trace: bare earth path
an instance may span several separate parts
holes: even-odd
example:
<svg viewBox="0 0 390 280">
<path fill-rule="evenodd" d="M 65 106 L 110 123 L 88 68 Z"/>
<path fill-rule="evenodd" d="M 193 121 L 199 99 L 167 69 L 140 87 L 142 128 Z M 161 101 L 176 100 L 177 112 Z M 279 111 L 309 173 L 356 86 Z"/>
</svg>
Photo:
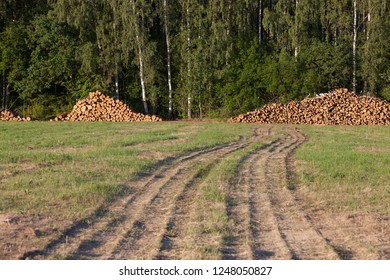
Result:
<svg viewBox="0 0 390 280">
<path fill-rule="evenodd" d="M 294 188 L 294 180 L 292 156 L 296 148 L 305 141 L 305 136 L 293 127 L 281 127 L 282 133 L 278 134 L 270 127 L 262 126 L 255 130 L 251 138 L 205 150 L 196 151 L 180 157 L 168 159 L 150 174 L 144 174 L 127 184 L 132 191 L 105 208 L 100 208 L 88 219 L 74 224 L 67 229 L 61 238 L 52 241 L 43 250 L 27 252 L 19 258 L 24 259 L 41 259 L 54 258 L 77 259 L 183 259 L 187 257 L 186 251 L 192 250 L 187 241 L 188 222 L 196 210 L 195 199 L 199 193 L 201 186 L 211 169 L 231 154 L 257 141 L 264 143 L 262 147 L 243 157 L 237 164 L 237 175 L 230 185 L 227 195 L 226 213 L 234 229 L 233 236 L 220 242 L 220 249 L 223 259 L 336 259 L 341 258 L 340 254 L 319 231 L 297 201 L 290 189 Z M 212 241 L 200 240 L 205 243 Z"/>
<path fill-rule="evenodd" d="M 242 177 L 238 182 L 236 189 L 231 195 L 233 202 L 230 211 L 239 229 L 237 240 L 250 240 L 249 246 L 238 242 L 230 245 L 226 258 L 241 259 L 338 259 L 337 254 L 333 249 L 306 218 L 304 213 L 289 190 L 290 178 L 288 163 L 289 156 L 305 139 L 303 135 L 297 131 L 291 129 L 277 142 L 267 149 L 251 155 L 243 165 L 241 173 Z"/>
<path fill-rule="evenodd" d="M 60 239 L 54 240 L 43 250 L 27 252 L 20 259 L 33 258 L 39 259 L 46 258 L 97 259 L 149 258 L 154 250 L 146 246 L 137 246 L 145 240 L 147 246 L 160 239 L 159 232 L 165 229 L 169 216 L 172 212 L 174 203 L 186 188 L 186 180 L 191 184 L 201 171 L 193 170 L 198 164 L 206 163 L 206 169 L 217 162 L 219 158 L 223 158 L 227 154 L 244 147 L 261 138 L 264 133 L 261 128 L 254 132 L 253 137 L 248 140 L 244 140 L 219 146 L 211 149 L 199 151 L 174 159 L 170 159 L 152 174 L 147 174 L 143 177 L 128 183 L 133 192 L 110 205 L 106 208 L 98 208 L 93 215 L 84 221 L 75 224 L 68 228 Z M 156 220 L 157 224 L 152 221 Z"/>
</svg>

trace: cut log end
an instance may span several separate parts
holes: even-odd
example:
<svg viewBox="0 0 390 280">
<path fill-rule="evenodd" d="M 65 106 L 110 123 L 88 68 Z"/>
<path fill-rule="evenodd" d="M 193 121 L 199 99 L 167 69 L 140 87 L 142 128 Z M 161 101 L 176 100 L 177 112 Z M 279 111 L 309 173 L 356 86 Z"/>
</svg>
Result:
<svg viewBox="0 0 390 280">
<path fill-rule="evenodd" d="M 268 104 L 259 110 L 238 115 L 239 116 L 229 119 L 229 123 L 247 123 L 302 124 L 327 125 L 390 125 L 390 103 L 384 100 L 377 98 L 365 96 L 359 96 L 348 91 L 348 89 L 343 88 L 326 93 L 320 94 L 313 98 L 308 98 L 300 102 L 292 101 L 286 104 Z"/>
<path fill-rule="evenodd" d="M 71 112 L 62 114 L 53 119 L 55 121 L 69 121 L 73 122 L 77 121 L 96 122 L 100 122 L 104 121 L 111 122 L 140 122 L 138 121 L 157 122 L 162 121 L 162 119 L 156 116 L 145 115 L 133 112 L 128 106 L 121 101 L 117 100 L 105 95 L 99 91 L 91 92 L 86 99 L 80 100 L 78 101 Z"/>
</svg>

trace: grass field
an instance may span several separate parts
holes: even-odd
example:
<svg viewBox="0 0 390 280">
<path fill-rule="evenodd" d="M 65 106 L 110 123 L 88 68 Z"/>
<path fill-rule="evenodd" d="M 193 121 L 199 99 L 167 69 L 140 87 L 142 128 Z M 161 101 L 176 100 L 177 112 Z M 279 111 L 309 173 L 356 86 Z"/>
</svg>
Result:
<svg viewBox="0 0 390 280">
<path fill-rule="evenodd" d="M 192 152 L 199 152 L 222 145 L 221 151 L 207 152 L 204 157 L 195 158 L 185 163 L 184 159 L 177 160 L 184 166 L 180 169 L 174 166 L 167 168 L 167 176 L 182 193 L 174 195 L 164 194 L 166 187 L 157 185 L 164 176 L 163 170 L 155 174 L 157 196 L 145 195 L 151 202 L 146 202 L 142 219 L 154 218 L 158 223 L 158 211 L 165 211 L 161 215 L 182 230 L 181 237 L 185 242 L 181 258 L 210 259 L 224 258 L 222 247 L 234 247 L 232 243 L 243 231 L 253 236 L 242 243 L 241 248 L 253 248 L 253 237 L 257 234 L 250 222 L 240 224 L 240 215 L 246 215 L 245 219 L 254 220 L 256 214 L 244 212 L 255 207 L 256 202 L 253 196 L 259 194 L 245 176 L 260 176 L 256 180 L 273 180 L 271 163 L 280 169 L 279 179 L 289 172 L 278 158 L 278 153 L 292 148 L 285 138 L 282 143 L 286 148 L 276 143 L 288 126 L 272 126 L 273 133 L 257 141 L 245 141 L 253 137 L 254 129 L 260 127 L 265 131 L 271 126 L 230 124 L 217 122 L 112 123 L 66 123 L 33 122 L 29 123 L 0 123 L 0 218 L 13 225 L 12 216 L 20 220 L 14 224 L 26 224 L 28 228 L 33 228 L 32 238 L 27 236 L 25 228 L 19 239 L 28 238 L 30 243 L 24 247 L 42 248 L 49 240 L 62 237 L 62 230 L 79 221 L 86 221 L 100 233 L 97 209 L 116 206 L 114 201 L 135 194 L 142 204 L 142 193 L 130 184 L 146 174 L 153 175 L 155 171 Z M 294 155 L 297 177 L 293 186 L 289 181 L 285 187 L 299 203 L 314 227 L 334 243 L 330 242 L 341 258 L 352 258 L 349 247 L 354 246 L 343 237 L 345 230 L 360 228 L 355 234 L 370 235 L 371 227 L 385 235 L 390 232 L 390 131 L 388 127 L 352 127 L 298 126 L 307 138 Z M 390 245 L 388 241 L 369 240 L 359 245 L 355 257 L 376 258 L 388 254 L 386 250 L 379 254 L 381 244 Z M 261 154 L 259 166 L 270 169 L 266 174 L 256 174 L 256 169 L 248 160 L 257 153 Z M 272 189 L 284 182 L 275 181 L 271 183 L 270 204 L 274 203 Z M 19 246 L 11 243 L 5 245 L 7 252 Z M 341 234 L 335 229 L 342 224 L 348 225 Z M 52 258 L 65 258 L 61 252 L 53 253 Z M 163 204 L 174 203 L 162 209 L 158 201 L 159 195 Z M 228 144 L 237 141 L 241 143 L 238 149 Z M 240 197 L 243 191 L 248 193 L 249 198 Z M 264 150 L 271 143 L 275 143 L 269 149 L 269 153 Z M 278 220 L 277 206 L 273 214 Z M 106 214 L 102 214 L 102 229 Z M 348 249 L 338 249 L 337 243 Z M 182 219 L 189 225 L 184 227 Z M 166 256 L 176 256 L 168 252 Z M 54 226 L 56 231 L 49 231 Z"/>
<path fill-rule="evenodd" d="M 354 211 L 390 216 L 390 127 L 342 127 L 304 126 L 300 128 L 308 137 L 308 141 L 297 151 L 296 158 L 299 163 L 299 173 L 301 182 L 307 187 L 308 191 L 316 195 L 316 201 L 333 212 Z"/>
<path fill-rule="evenodd" d="M 167 157 L 173 157 L 193 150 L 205 148 L 237 140 L 241 137 L 251 136 L 253 126 L 236 126 L 220 123 L 199 124 L 187 123 L 135 123 L 131 124 L 111 123 L 58 123 L 34 122 L 32 123 L 0 123 L 0 173 L 1 177 L 0 194 L 0 212 L 23 213 L 34 215 L 48 215 L 61 219 L 81 219 L 90 214 L 97 206 L 114 198 L 126 189 L 125 182 L 139 172 L 145 173 L 157 163 Z"/>
</svg>

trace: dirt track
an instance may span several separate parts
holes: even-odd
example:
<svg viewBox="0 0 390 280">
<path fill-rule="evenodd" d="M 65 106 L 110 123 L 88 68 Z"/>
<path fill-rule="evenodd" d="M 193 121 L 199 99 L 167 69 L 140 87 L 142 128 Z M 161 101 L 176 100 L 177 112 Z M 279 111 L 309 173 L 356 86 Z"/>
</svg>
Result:
<svg viewBox="0 0 390 280">
<path fill-rule="evenodd" d="M 205 150 L 198 151 L 176 158 L 168 158 L 163 162 L 150 174 L 139 174 L 138 178 L 126 184 L 132 191 L 106 207 L 100 208 L 90 217 L 69 227 L 60 238 L 52 241 L 42 250 L 24 253 L 20 259 L 46 259 L 55 258 L 78 259 L 184 259 L 189 257 L 186 233 L 189 219 L 195 210 L 194 201 L 200 189 L 201 184 L 211 168 L 221 162 L 226 156 L 256 141 L 262 141 L 266 145 L 243 158 L 238 164 L 236 176 L 229 189 L 226 210 L 234 229 L 233 237 L 221 242 L 220 251 L 223 259 L 334 259 L 343 258 L 339 248 L 334 247 L 321 233 L 298 203 L 294 194 L 290 189 L 294 188 L 294 168 L 292 157 L 294 150 L 305 141 L 305 136 L 296 129 L 285 127 L 282 135 L 276 138 L 273 129 L 269 127 L 262 127 L 255 130 L 251 138 Z M 205 244 L 210 240 L 198 240 Z"/>
</svg>

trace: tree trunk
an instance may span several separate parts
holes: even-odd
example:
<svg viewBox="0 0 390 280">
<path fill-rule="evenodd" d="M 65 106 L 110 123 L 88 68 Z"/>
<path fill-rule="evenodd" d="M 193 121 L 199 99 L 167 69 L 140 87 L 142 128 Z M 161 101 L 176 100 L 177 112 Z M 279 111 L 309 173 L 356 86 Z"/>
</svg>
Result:
<svg viewBox="0 0 390 280">
<path fill-rule="evenodd" d="M 7 90 L 7 87 L 5 79 L 5 70 L 3 70 L 3 97 L 1 101 L 1 111 L 5 110 L 5 99 L 7 98 L 5 98 Z"/>
<path fill-rule="evenodd" d="M 367 23 L 367 33 L 366 40 L 369 41 L 370 37 L 371 21 L 371 0 L 368 0 L 368 6 Z"/>
<path fill-rule="evenodd" d="M 353 80 L 352 82 L 353 92 L 356 93 L 356 82 L 357 84 L 356 78 L 357 60 L 356 62 L 357 56 L 356 50 L 357 52 L 357 0 L 354 0 L 353 5 Z"/>
<path fill-rule="evenodd" d="M 299 50 L 299 39 L 298 34 L 299 30 L 298 25 L 298 12 L 299 0 L 295 0 L 295 29 L 294 34 L 295 32 L 294 56 L 297 61 Z"/>
<path fill-rule="evenodd" d="M 115 80 L 115 86 L 116 94 L 116 98 L 119 99 L 119 82 L 118 71 L 118 67 L 116 67 Z"/>
<path fill-rule="evenodd" d="M 115 67 L 115 86 L 116 98 L 119 99 L 119 79 L 118 74 L 119 70 L 118 69 L 118 56 L 117 52 L 119 52 L 118 49 L 118 38 L 116 24 L 117 18 L 116 20 L 117 14 L 117 9 L 116 5 L 113 5 L 112 9 L 113 13 L 113 24 L 114 44 L 114 53 Z M 117 2 L 114 3 L 117 4 Z"/>
<path fill-rule="evenodd" d="M 6 94 L 5 95 L 5 99 L 4 110 L 8 110 L 9 98 L 10 93 L 9 90 L 10 86 L 8 83 L 6 86 L 6 91 L 5 89 Z"/>
<path fill-rule="evenodd" d="M 226 42 L 227 40 L 225 55 L 225 64 L 227 67 L 230 63 L 230 51 L 232 48 L 231 32 L 231 28 L 232 22 L 231 24 L 232 18 L 232 1 L 230 0 L 228 0 L 227 18 L 226 35 Z"/>
<path fill-rule="evenodd" d="M 199 94 L 199 106 L 198 104 L 199 110 L 199 119 L 203 119 L 203 112 L 202 103 L 201 94 Z"/>
<path fill-rule="evenodd" d="M 170 39 L 169 35 L 168 16 L 168 5 L 167 0 L 163 0 L 164 10 L 164 25 L 166 41 L 167 53 L 167 76 L 168 80 L 169 100 L 168 115 L 168 119 L 172 119 L 173 113 L 173 92 L 172 88 L 171 69 L 171 58 Z"/>
<path fill-rule="evenodd" d="M 262 25 L 263 19 L 263 0 L 259 0 L 258 17 L 259 15 L 258 26 L 258 38 L 259 46 L 261 46 L 263 41 L 263 23 Z"/>
<path fill-rule="evenodd" d="M 190 0 L 187 0 L 186 15 L 187 32 L 187 37 L 188 57 L 187 70 L 188 78 L 188 82 L 191 83 L 191 58 L 190 60 L 191 52 L 191 31 L 190 20 L 189 15 L 190 17 L 189 4 Z M 187 115 L 188 119 L 192 119 L 192 99 L 191 86 L 186 90 L 188 90 L 187 101 Z"/>
<path fill-rule="evenodd" d="M 8 100 L 8 88 L 6 82 L 6 75 L 5 70 L 3 70 L 2 81 L 3 86 L 2 88 L 3 92 L 2 97 L 2 106 L 0 111 L 7 110 Z"/>
<path fill-rule="evenodd" d="M 368 0 L 368 8 L 367 15 L 366 34 L 366 41 L 367 47 L 365 48 L 365 52 L 366 60 L 368 60 L 369 56 L 369 45 L 370 37 L 371 19 L 371 0 Z M 368 84 L 367 75 L 365 75 L 364 86 L 363 90 L 364 94 L 367 94 Z"/>
<path fill-rule="evenodd" d="M 146 89 L 144 75 L 144 67 L 142 53 L 142 48 L 140 39 L 139 28 L 137 19 L 137 15 L 135 5 L 135 0 L 133 0 L 132 4 L 134 16 L 135 25 L 136 41 L 138 51 L 139 71 L 141 87 L 142 95 L 142 99 L 144 107 L 145 114 L 149 114 L 146 95 Z"/>
<path fill-rule="evenodd" d="M 142 94 L 142 99 L 144 107 L 144 110 L 146 114 L 149 114 L 146 95 L 146 90 L 144 76 L 144 69 L 142 55 L 142 50 L 140 42 L 139 36 L 137 33 L 136 38 L 136 39 L 138 47 L 138 55 L 139 63 L 140 79 Z"/>
</svg>

